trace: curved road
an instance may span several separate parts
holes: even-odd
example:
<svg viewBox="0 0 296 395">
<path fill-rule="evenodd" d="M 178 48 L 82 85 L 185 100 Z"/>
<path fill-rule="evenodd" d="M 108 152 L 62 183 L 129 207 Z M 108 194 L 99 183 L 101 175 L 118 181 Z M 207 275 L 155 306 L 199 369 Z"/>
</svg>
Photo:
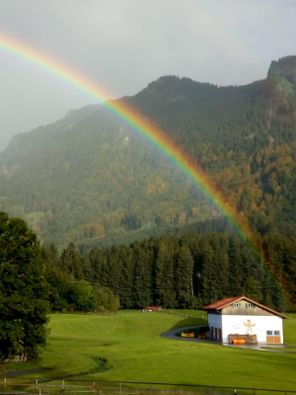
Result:
<svg viewBox="0 0 296 395">
<path fill-rule="evenodd" d="M 179 333 L 183 331 L 187 331 L 193 329 L 202 328 L 206 327 L 203 325 L 197 325 L 193 326 L 183 326 L 185 327 L 174 328 L 166 332 L 163 332 L 160 336 L 172 339 L 187 341 L 195 342 L 200 341 L 205 341 L 198 338 L 189 338 L 178 336 L 178 332 Z"/>
<path fill-rule="evenodd" d="M 289 349 L 285 349 L 285 346 L 278 346 L 278 348 L 269 347 L 268 345 L 238 345 L 224 344 L 210 340 L 206 340 L 197 338 L 189 338 L 178 336 L 177 334 L 183 331 L 187 331 L 192 329 L 201 328 L 205 326 L 200 326 L 194 325 L 196 326 L 187 326 L 176 328 L 170 330 L 161 334 L 162 337 L 178 340 L 193 342 L 202 342 L 226 346 L 227 347 L 232 347 L 257 350 L 270 352 L 291 353 L 296 353 L 296 351 L 292 350 L 291 349 L 296 348 L 296 345 L 286 345 Z"/>
</svg>

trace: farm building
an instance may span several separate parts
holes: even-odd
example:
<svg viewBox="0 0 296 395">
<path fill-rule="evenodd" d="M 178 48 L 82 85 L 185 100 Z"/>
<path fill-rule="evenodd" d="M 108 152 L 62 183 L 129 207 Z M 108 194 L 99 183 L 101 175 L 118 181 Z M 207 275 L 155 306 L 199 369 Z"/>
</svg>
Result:
<svg viewBox="0 0 296 395">
<path fill-rule="evenodd" d="M 280 313 L 245 296 L 228 298 L 222 299 L 203 307 L 208 313 L 208 324 L 210 331 L 210 338 L 222 343 L 237 344 L 283 344 L 283 319 L 287 318 L 284 314 Z"/>
<path fill-rule="evenodd" d="M 161 311 L 161 307 L 159 306 L 148 306 L 143 310 L 150 312 Z"/>
</svg>

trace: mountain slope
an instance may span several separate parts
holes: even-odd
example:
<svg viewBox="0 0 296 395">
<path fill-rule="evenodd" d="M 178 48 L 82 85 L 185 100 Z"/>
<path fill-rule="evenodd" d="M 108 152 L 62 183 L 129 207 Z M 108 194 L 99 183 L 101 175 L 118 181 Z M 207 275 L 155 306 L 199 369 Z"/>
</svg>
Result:
<svg viewBox="0 0 296 395">
<path fill-rule="evenodd" d="M 158 226 L 184 224 L 206 219 L 217 214 L 188 180 L 153 148 L 135 137 L 128 127 L 102 108 L 94 108 L 85 115 L 86 109 L 73 112 L 62 120 L 46 127 L 40 128 L 27 134 L 16 136 L 1 157 L 1 208 L 26 218 L 33 226 L 43 239 L 64 244 L 72 240 L 79 242 L 92 238 L 110 237 L 124 232 L 154 228 Z"/>
<path fill-rule="evenodd" d="M 15 137 L 4 152 L 0 154 L 0 209 L 25 217 L 45 240 L 64 244 L 72 240 L 77 242 L 95 240 L 131 232 L 136 236 L 137 232 L 145 230 L 155 230 L 160 227 L 181 226 L 218 217 L 219 213 L 211 207 L 179 170 L 175 168 L 152 147 L 139 138 L 125 123 L 100 106 L 88 106 L 83 109 L 69 113 L 64 119 L 55 123 Z M 232 204 L 249 219 L 255 230 L 264 234 L 278 229 L 289 234 L 295 230 L 296 153 L 296 57 L 288 57 L 272 63 L 266 79 L 244 86 L 219 87 L 172 76 L 162 77 L 134 96 L 120 99 L 136 108 L 154 123 L 162 128 L 197 162 L 206 170 Z"/>
<path fill-rule="evenodd" d="M 296 220 L 295 213 L 296 170 L 295 166 L 296 130 L 296 85 L 295 81 L 296 67 L 296 57 L 287 57 L 271 64 L 267 79 L 239 87 L 224 87 L 220 88 L 173 77 L 162 78 L 134 97 L 130 99 L 131 103 L 150 116 L 167 130 L 172 136 L 210 175 L 237 209 L 247 216 L 257 230 L 264 233 L 276 228 L 282 231 L 293 232 Z M 163 88 L 168 82 L 175 87 L 175 96 L 170 96 L 170 91 Z M 184 87 L 189 85 L 191 89 L 187 88 L 188 96 L 184 95 Z M 157 102 L 153 99 L 155 95 L 161 99 Z M 165 92 L 162 97 L 159 92 Z"/>
</svg>

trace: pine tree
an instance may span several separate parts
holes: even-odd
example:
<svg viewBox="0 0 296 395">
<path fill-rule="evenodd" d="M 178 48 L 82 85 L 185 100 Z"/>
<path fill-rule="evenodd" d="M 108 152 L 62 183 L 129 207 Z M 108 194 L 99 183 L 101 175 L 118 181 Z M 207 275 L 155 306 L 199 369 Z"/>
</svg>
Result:
<svg viewBox="0 0 296 395">
<path fill-rule="evenodd" d="M 214 251 L 208 240 L 204 244 L 202 244 L 201 251 L 201 262 L 202 270 L 201 274 L 202 284 L 202 299 L 205 304 L 207 304 L 219 298 L 219 294 L 218 289 L 217 278 L 219 274 L 217 270 Z"/>
<path fill-rule="evenodd" d="M 157 256 L 155 264 L 154 281 L 155 281 L 154 288 L 154 299 L 156 304 L 166 308 L 170 308 L 175 307 L 176 303 L 175 280 L 174 275 L 174 271 L 175 253 L 172 239 L 169 239 L 169 244 L 167 239 L 160 240 L 158 247 L 157 248 Z"/>
<path fill-rule="evenodd" d="M 64 249 L 61 255 L 59 264 L 62 271 L 73 276 L 74 279 L 79 280 L 84 279 L 84 270 L 83 261 L 76 247 L 73 243 L 70 243 L 66 249 Z"/>
<path fill-rule="evenodd" d="M 235 237 L 231 236 L 229 240 L 228 250 L 229 262 L 229 277 L 230 289 L 233 296 L 238 296 L 242 293 L 246 275 L 243 271 L 243 264 L 241 252 L 241 247 L 239 241 Z"/>
<path fill-rule="evenodd" d="M 120 298 L 121 307 L 125 308 L 130 309 L 135 307 L 135 300 L 133 292 L 134 268 L 133 248 L 126 246 L 118 246 L 118 255 L 121 261 L 121 273 L 120 277 L 118 294 Z"/>
<path fill-rule="evenodd" d="M 181 245 L 178 249 L 176 256 L 175 263 L 175 274 L 176 294 L 177 304 L 179 308 L 190 308 L 194 304 L 193 285 L 193 259 L 191 253 L 189 249 L 186 245 Z"/>
<path fill-rule="evenodd" d="M 151 305 L 153 301 L 152 296 L 152 287 L 151 256 L 151 252 L 148 243 L 133 243 L 132 248 L 133 248 L 134 266 L 133 292 L 135 307 L 140 308 L 144 308 L 149 305 Z"/>
</svg>

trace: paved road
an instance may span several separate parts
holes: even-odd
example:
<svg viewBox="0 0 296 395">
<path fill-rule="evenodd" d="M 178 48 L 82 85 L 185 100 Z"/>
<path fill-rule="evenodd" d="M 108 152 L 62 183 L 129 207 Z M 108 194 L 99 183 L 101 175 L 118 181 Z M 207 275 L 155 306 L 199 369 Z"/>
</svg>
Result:
<svg viewBox="0 0 296 395">
<path fill-rule="evenodd" d="M 196 325 L 194 326 L 187 326 L 176 328 L 174 328 L 168 331 L 161 334 L 162 337 L 164 337 L 172 339 L 194 342 L 205 341 L 197 338 L 187 338 L 179 336 L 177 335 L 183 331 L 188 331 L 199 328 L 203 328 L 205 327 L 204 325 L 200 326 Z"/>
<path fill-rule="evenodd" d="M 199 342 L 215 344 L 221 344 L 211 340 L 207 340 L 196 338 L 186 338 L 177 335 L 183 331 L 188 331 L 199 328 L 203 327 L 205 326 L 200 326 L 194 325 L 196 326 L 186 326 L 178 328 L 174 328 L 168 331 L 161 334 L 162 337 L 178 340 L 192 342 Z M 286 345 L 289 349 L 286 349 L 285 346 L 278 346 L 278 347 L 256 344 L 258 345 L 241 345 L 223 344 L 224 346 L 231 347 L 257 350 L 270 352 L 281 353 L 291 353 L 295 354 L 296 350 L 291 350 L 295 348 L 296 349 L 296 345 Z"/>
</svg>

